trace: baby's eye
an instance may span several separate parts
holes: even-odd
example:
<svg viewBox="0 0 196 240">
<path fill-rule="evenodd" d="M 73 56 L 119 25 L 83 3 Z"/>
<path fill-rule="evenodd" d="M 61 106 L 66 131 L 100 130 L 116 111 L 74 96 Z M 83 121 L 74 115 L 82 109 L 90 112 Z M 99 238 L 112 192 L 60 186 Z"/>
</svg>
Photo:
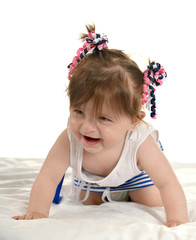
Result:
<svg viewBox="0 0 196 240">
<path fill-rule="evenodd" d="M 82 115 L 84 113 L 80 110 L 78 109 L 75 109 L 74 112 L 79 115 Z"/>
<path fill-rule="evenodd" d="M 101 116 L 100 119 L 100 120 L 105 121 L 111 121 L 111 120 L 105 117 Z"/>
</svg>

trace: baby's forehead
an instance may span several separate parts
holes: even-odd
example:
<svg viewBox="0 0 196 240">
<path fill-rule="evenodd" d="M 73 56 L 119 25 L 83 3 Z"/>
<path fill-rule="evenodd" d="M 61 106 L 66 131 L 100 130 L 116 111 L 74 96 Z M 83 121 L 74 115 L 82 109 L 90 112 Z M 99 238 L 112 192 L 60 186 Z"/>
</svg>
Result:
<svg viewBox="0 0 196 240">
<path fill-rule="evenodd" d="M 81 104 L 81 108 L 89 110 L 96 110 L 98 112 L 105 112 L 109 114 L 109 113 L 111 114 L 115 112 L 112 109 L 110 102 L 109 102 L 105 100 L 104 100 L 97 102 L 96 100 L 92 99 L 89 100 L 85 103 Z"/>
<path fill-rule="evenodd" d="M 86 111 L 89 112 L 94 115 L 100 115 L 109 116 L 114 118 L 118 117 L 120 112 L 121 112 L 122 115 L 122 111 L 119 111 L 119 109 L 117 109 L 117 106 L 111 102 L 104 100 L 97 102 L 97 101 L 93 99 L 91 99 L 86 102 L 86 103 L 81 104 L 78 106 L 76 106 L 82 110 L 82 111 Z"/>
</svg>

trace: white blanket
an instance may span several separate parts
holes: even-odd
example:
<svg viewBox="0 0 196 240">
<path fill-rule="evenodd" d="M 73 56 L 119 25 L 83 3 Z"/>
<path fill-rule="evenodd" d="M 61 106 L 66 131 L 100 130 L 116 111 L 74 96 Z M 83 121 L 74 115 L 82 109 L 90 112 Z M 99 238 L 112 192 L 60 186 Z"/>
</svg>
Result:
<svg viewBox="0 0 196 240">
<path fill-rule="evenodd" d="M 175 163 L 173 166 L 178 177 L 183 186 L 187 198 L 188 204 L 190 223 L 173 228 L 168 228 L 163 225 L 165 222 L 165 214 L 163 208 L 152 208 L 141 205 L 135 203 L 127 202 L 105 203 L 99 206 L 84 206 L 83 204 L 70 200 L 66 195 L 70 187 L 71 176 L 69 171 L 66 175 L 62 191 L 64 197 L 62 201 L 59 205 L 52 204 L 50 214 L 50 218 L 46 219 L 17 221 L 10 218 L 15 215 L 23 214 L 27 208 L 30 190 L 34 180 L 43 162 L 43 159 L 8 159 L 0 158 L 0 240 L 51 240 L 105 240 L 109 239 L 114 240 L 149 240 L 147 239 L 170 240 L 176 239 L 183 240 L 196 240 L 196 164 L 191 164 Z"/>
</svg>

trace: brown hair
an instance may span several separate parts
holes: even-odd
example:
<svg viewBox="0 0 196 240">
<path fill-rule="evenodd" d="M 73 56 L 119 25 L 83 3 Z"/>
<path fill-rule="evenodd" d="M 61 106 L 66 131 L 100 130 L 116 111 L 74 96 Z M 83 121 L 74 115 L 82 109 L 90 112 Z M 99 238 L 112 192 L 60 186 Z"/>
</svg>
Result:
<svg viewBox="0 0 196 240">
<path fill-rule="evenodd" d="M 144 76 L 143 74 L 135 62 L 129 58 L 126 54 L 119 50 L 106 48 L 100 51 L 98 50 L 92 53 L 87 54 L 79 63 L 77 67 L 74 70 L 71 77 L 67 91 L 70 99 L 70 107 L 78 107 L 83 104 L 87 103 L 87 101 L 93 98 L 94 102 L 94 111 L 100 113 L 103 103 L 108 104 L 112 111 L 118 115 L 124 114 L 128 116 L 132 119 L 136 118 L 140 118 L 139 114 L 142 104 L 142 97 L 144 80 Z M 87 27 L 88 32 L 95 30 L 95 26 L 89 25 Z M 81 38 L 83 39 L 88 36 L 82 33 Z"/>
</svg>

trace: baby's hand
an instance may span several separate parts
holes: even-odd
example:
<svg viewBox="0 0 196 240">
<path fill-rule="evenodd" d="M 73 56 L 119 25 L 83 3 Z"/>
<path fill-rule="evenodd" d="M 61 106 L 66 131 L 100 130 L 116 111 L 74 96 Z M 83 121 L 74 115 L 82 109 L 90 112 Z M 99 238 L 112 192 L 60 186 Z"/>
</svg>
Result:
<svg viewBox="0 0 196 240">
<path fill-rule="evenodd" d="M 29 220 L 42 218 L 46 218 L 48 217 L 43 214 L 34 212 L 29 212 L 21 216 L 16 216 L 12 217 L 13 219 L 18 220 Z"/>
<path fill-rule="evenodd" d="M 167 227 L 175 227 L 185 223 L 182 222 L 174 221 L 170 221 L 165 224 Z"/>
</svg>

